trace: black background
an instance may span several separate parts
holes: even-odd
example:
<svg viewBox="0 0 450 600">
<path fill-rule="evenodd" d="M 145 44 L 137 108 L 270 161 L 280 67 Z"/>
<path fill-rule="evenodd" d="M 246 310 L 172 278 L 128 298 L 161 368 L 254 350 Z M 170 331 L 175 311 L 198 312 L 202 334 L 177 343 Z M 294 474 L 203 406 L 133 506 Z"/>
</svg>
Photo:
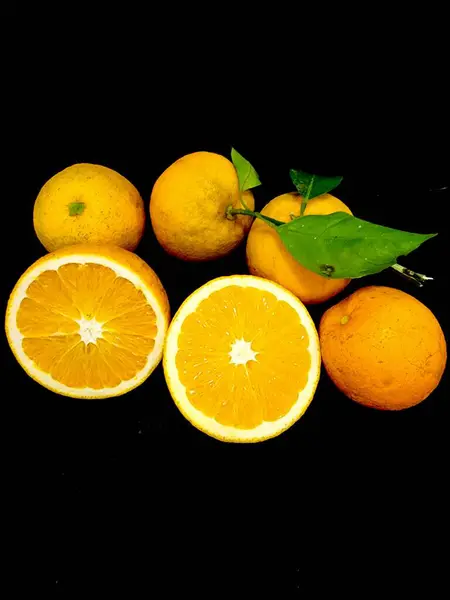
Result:
<svg viewBox="0 0 450 600">
<path fill-rule="evenodd" d="M 323 371 L 315 398 L 302 419 L 279 438 L 255 445 L 223 444 L 197 431 L 179 413 L 169 395 L 160 366 L 141 387 L 120 398 L 101 401 L 80 401 L 58 396 L 39 386 L 22 371 L 4 342 L 3 365 L 8 404 L 16 410 L 6 429 L 11 436 L 9 451 L 25 468 L 28 503 L 42 496 L 47 507 L 42 518 L 52 532 L 56 588 L 59 593 L 114 587 L 120 583 L 166 598 L 175 589 L 209 589 L 213 598 L 224 588 L 235 591 L 273 590 L 280 597 L 307 589 L 306 580 L 312 579 L 317 591 L 348 572 L 388 570 L 405 558 L 410 573 L 418 569 L 428 551 L 426 541 L 416 550 L 417 536 L 431 532 L 439 538 L 441 520 L 434 521 L 442 505 L 447 451 L 448 371 L 437 390 L 419 406 L 398 413 L 378 412 L 357 405 L 338 392 Z M 289 167 L 345 176 L 336 193 L 360 218 L 411 231 L 440 234 L 401 262 L 436 279 L 420 289 L 391 271 L 353 282 L 338 298 L 309 309 L 317 325 L 324 310 L 362 285 L 375 284 L 397 287 L 417 297 L 434 312 L 449 340 L 448 220 L 442 217 L 450 196 L 446 156 L 431 125 L 420 131 L 410 123 L 380 127 L 365 117 L 351 133 L 345 126 L 328 130 L 325 118 L 320 134 L 304 117 L 300 133 L 293 134 L 291 122 L 266 125 L 261 120 L 238 133 L 224 126 L 219 114 L 183 113 L 154 107 L 149 119 L 133 118 L 132 110 L 119 118 L 99 104 L 77 118 L 37 112 L 15 123 L 10 149 L 13 159 L 8 175 L 13 187 L 8 200 L 11 222 L 20 223 L 20 231 L 3 233 L 8 240 L 4 301 L 22 272 L 45 252 L 33 231 L 32 206 L 40 188 L 54 173 L 76 162 L 94 162 L 113 168 L 129 179 L 140 191 L 147 209 L 147 227 L 137 253 L 155 269 L 167 290 L 173 314 L 191 292 L 214 276 L 246 272 L 245 244 L 225 259 L 203 264 L 184 263 L 166 255 L 153 237 L 147 207 L 153 183 L 165 168 L 183 154 L 204 149 L 229 156 L 232 144 L 254 164 L 264 185 L 254 191 L 258 209 L 276 195 L 293 189 L 288 176 Z M 327 556 L 338 572 L 320 572 Z M 366 560 L 367 545 L 375 555 Z M 33 473 L 39 483 L 31 484 Z"/>
</svg>

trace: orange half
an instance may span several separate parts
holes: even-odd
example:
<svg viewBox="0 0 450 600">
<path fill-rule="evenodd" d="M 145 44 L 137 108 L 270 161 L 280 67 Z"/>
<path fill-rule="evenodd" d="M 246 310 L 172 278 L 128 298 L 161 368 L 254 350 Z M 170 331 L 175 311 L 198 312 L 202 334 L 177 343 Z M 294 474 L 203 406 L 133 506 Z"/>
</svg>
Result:
<svg viewBox="0 0 450 600">
<path fill-rule="evenodd" d="M 258 277 L 237 275 L 215 279 L 195 291 L 183 304 L 176 314 L 167 334 L 163 363 L 166 380 L 175 403 L 186 418 L 197 428 L 218 439 L 231 442 L 256 442 L 276 436 L 288 428 L 301 417 L 313 398 L 320 374 L 320 351 L 316 328 L 305 306 L 291 293 L 277 284 Z"/>
<path fill-rule="evenodd" d="M 124 394 L 144 381 L 160 361 L 169 319 L 169 306 L 166 294 L 158 278 L 151 268 L 137 256 L 121 248 L 111 246 L 77 245 L 58 250 L 45 256 L 32 265 L 19 280 L 11 294 L 7 309 L 5 327 L 10 346 L 19 363 L 32 378 L 49 389 L 63 395 L 80 398 L 105 398 Z"/>
</svg>

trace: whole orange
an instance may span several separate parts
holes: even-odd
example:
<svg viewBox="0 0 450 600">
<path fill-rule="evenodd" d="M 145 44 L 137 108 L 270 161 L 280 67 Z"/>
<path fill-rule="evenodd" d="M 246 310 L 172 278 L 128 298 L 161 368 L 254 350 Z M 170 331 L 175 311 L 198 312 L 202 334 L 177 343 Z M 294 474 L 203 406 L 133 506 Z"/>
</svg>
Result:
<svg viewBox="0 0 450 600">
<path fill-rule="evenodd" d="M 323 362 L 330 377 L 341 391 L 360 404 L 379 409 L 398 410 L 413 406 L 424 400 L 438 385 L 445 368 L 447 352 L 443 331 L 433 313 L 417 299 L 397 289 L 379 286 L 371 286 L 360 289 L 325 312 L 320 323 L 320 339 Z"/>
<path fill-rule="evenodd" d="M 251 274 L 269 279 L 278 283 L 292 292 L 306 304 L 320 303 L 336 295 L 348 285 L 351 279 L 329 279 L 321 276 L 305 268 L 287 250 L 275 230 L 259 219 L 255 219 L 248 236 L 246 249 L 248 267 Z M 271 200 L 260 213 L 280 221 L 287 222 L 291 219 L 300 215 L 302 197 L 296 193 L 286 193 Z M 304 215 L 327 214 L 340 211 L 352 214 L 349 208 L 337 198 L 329 194 L 324 194 L 309 201 L 306 208 Z"/>
<path fill-rule="evenodd" d="M 40 191 L 35 202 L 33 219 L 35 231 L 40 241 L 49 252 L 64 247 L 80 243 L 111 244 L 133 251 L 137 246 L 143 235 L 145 224 L 145 210 L 143 200 L 134 185 L 119 173 L 102 165 L 79 163 L 66 168 L 47 181 Z"/>
<path fill-rule="evenodd" d="M 200 261 L 216 259 L 229 253 L 241 242 L 251 226 L 252 217 L 239 215 L 231 219 L 227 217 L 227 210 L 230 206 L 234 208 L 243 208 L 236 169 L 228 159 L 218 154 L 201 151 L 183 156 L 171 165 L 160 175 L 153 188 L 150 201 L 150 213 L 153 230 L 159 242 L 168 253 L 187 261 Z M 241 195 L 249 209 L 254 209 L 254 197 L 249 190 Z"/>
</svg>

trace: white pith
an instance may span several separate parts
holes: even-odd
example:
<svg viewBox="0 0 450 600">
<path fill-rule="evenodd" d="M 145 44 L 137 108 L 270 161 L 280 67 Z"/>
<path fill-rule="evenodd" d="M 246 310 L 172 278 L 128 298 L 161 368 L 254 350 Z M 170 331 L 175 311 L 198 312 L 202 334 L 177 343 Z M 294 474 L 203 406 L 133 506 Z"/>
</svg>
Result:
<svg viewBox="0 0 450 600">
<path fill-rule="evenodd" d="M 243 339 L 238 339 L 231 345 L 231 349 L 229 353 L 230 359 L 230 363 L 236 365 L 246 365 L 250 360 L 255 360 L 258 353 L 253 351 L 251 343 Z"/>
<path fill-rule="evenodd" d="M 189 421 L 201 430 L 210 435 L 219 439 L 232 442 L 254 442 L 276 436 L 292 425 L 305 412 L 313 397 L 320 373 L 320 360 L 319 340 L 315 326 L 306 308 L 293 294 L 277 284 L 259 277 L 238 275 L 219 278 L 204 285 L 195 292 L 185 301 L 176 314 L 170 326 L 166 340 L 163 360 L 165 375 L 174 400 L 180 410 Z M 252 429 L 241 429 L 220 424 L 213 418 L 207 416 L 192 405 L 188 397 L 189 392 L 180 380 L 176 363 L 176 357 L 178 349 L 178 338 L 185 318 L 196 310 L 199 304 L 214 292 L 232 285 L 246 287 L 252 287 L 272 293 L 279 299 L 289 304 L 298 314 L 301 322 L 308 332 L 309 340 L 308 350 L 311 359 L 311 363 L 307 382 L 304 388 L 299 392 L 297 400 L 287 414 L 275 422 L 264 422 Z M 241 352 L 244 346 L 240 344 Z"/>
<path fill-rule="evenodd" d="M 102 337 L 102 323 L 98 322 L 95 318 L 89 319 L 85 319 L 83 318 L 78 321 L 79 327 L 79 334 L 82 340 L 86 345 L 90 343 L 95 343 L 98 338 Z"/>
<path fill-rule="evenodd" d="M 25 275 L 15 289 L 9 301 L 6 320 L 6 329 L 11 346 L 19 362 L 27 372 L 33 376 L 37 381 L 55 392 L 72 397 L 85 398 L 105 398 L 120 395 L 140 384 L 150 373 L 161 359 L 165 335 L 168 324 L 165 316 L 151 290 L 146 287 L 138 275 L 121 264 L 103 256 L 83 254 L 73 254 L 73 255 L 50 259 L 39 264 Z M 42 273 L 49 270 L 57 270 L 62 266 L 70 263 L 83 264 L 92 263 L 104 266 L 113 270 L 118 277 L 122 277 L 128 280 L 139 290 L 143 293 L 147 301 L 155 313 L 157 330 L 154 347 L 148 357 L 146 365 L 131 379 L 124 381 L 114 387 L 99 389 L 94 389 L 89 387 L 79 388 L 70 387 L 52 378 L 50 374 L 43 371 L 27 356 L 22 347 L 22 341 L 24 337 L 17 326 L 16 318 L 18 310 L 22 301 L 26 296 L 26 291 L 32 282 Z M 81 341 L 94 343 L 99 336 L 101 325 L 94 319 L 81 319 L 79 322 Z"/>
</svg>

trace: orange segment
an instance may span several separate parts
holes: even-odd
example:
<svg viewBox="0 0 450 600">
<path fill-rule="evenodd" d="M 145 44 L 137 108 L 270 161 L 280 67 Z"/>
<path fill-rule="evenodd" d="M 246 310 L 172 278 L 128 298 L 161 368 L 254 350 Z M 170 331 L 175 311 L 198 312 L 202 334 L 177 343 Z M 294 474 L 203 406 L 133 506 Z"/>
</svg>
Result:
<svg viewBox="0 0 450 600">
<path fill-rule="evenodd" d="M 53 308 L 49 302 L 45 305 L 28 298 L 24 298 L 20 305 L 17 315 L 17 326 L 23 335 L 29 337 L 37 337 L 61 334 L 71 334 L 78 331 L 79 327 L 73 319 L 66 317 Z"/>
<path fill-rule="evenodd" d="M 91 318 L 99 306 L 102 302 L 104 296 L 112 285 L 116 278 L 116 275 L 113 269 L 101 265 L 93 264 L 79 264 L 71 263 L 61 266 L 58 270 L 58 274 L 67 291 L 71 298 L 73 305 L 76 306 L 85 318 Z"/>
<path fill-rule="evenodd" d="M 145 337 L 142 335 L 133 335 L 133 334 L 109 332 L 104 329 L 102 335 L 103 339 L 110 344 L 123 348 L 137 355 L 147 356 L 153 349 L 155 342 L 153 337 Z M 156 326 L 155 328 L 155 334 L 156 332 Z"/>
<path fill-rule="evenodd" d="M 269 281 L 249 276 L 233 276 L 218 279 L 208 283 L 189 297 L 179 310 L 169 330 L 164 357 L 164 368 L 169 387 L 177 406 L 192 423 L 212 436 L 229 441 L 256 441 L 277 435 L 300 417 L 312 399 L 319 375 L 320 361 L 317 332 L 304 305 L 288 291 Z"/>
<path fill-rule="evenodd" d="M 46 306 L 51 303 L 52 310 L 74 320 L 82 318 L 80 312 L 74 303 L 71 295 L 61 279 L 60 272 L 64 267 L 62 267 L 59 271 L 51 270 L 43 272 L 27 289 L 26 293 L 28 298 L 32 299 Z"/>
<path fill-rule="evenodd" d="M 194 314 L 189 315 L 184 322 L 178 340 L 178 351 L 176 360 L 180 373 L 180 382 L 189 390 L 196 389 L 191 395 L 191 401 L 198 410 L 224 424 L 249 430 L 267 420 L 274 421 L 287 414 L 297 399 L 299 390 L 305 386 L 310 365 L 308 350 L 309 335 L 299 321 L 294 309 L 271 293 L 263 290 L 233 286 L 222 289 L 213 293 L 199 304 Z M 242 364 L 234 364 L 230 355 L 234 343 L 238 340 L 248 341 L 256 354 L 255 359 Z"/>
<path fill-rule="evenodd" d="M 121 379 L 128 380 L 135 376 L 138 371 L 145 367 L 146 360 L 146 356 L 137 355 L 124 348 L 111 344 L 100 338 L 97 343 L 99 351 L 105 361 L 111 368 Z"/>
<path fill-rule="evenodd" d="M 50 372 L 55 365 L 60 361 L 62 357 L 81 341 L 79 333 L 71 335 L 65 335 L 49 337 L 41 337 L 33 338 L 25 337 L 22 341 L 22 346 L 27 356 L 31 358 L 39 369 L 46 372 Z"/>
<path fill-rule="evenodd" d="M 126 312 L 115 318 L 109 320 L 105 322 L 105 330 L 125 332 L 132 334 L 136 332 L 141 332 L 149 337 L 156 333 L 156 319 L 155 314 L 151 307 L 145 304 L 144 306 L 131 308 Z"/>
<path fill-rule="evenodd" d="M 114 318 L 127 313 L 131 310 L 135 310 L 147 307 L 148 303 L 145 298 L 144 294 L 139 290 L 129 281 L 120 277 L 113 282 L 105 292 L 98 307 L 97 316 L 100 321 L 106 322 Z"/>
<path fill-rule="evenodd" d="M 11 294 L 6 317 L 6 330 L 10 344 L 18 360 L 32 377 L 56 392 L 77 397 L 107 397 L 124 393 L 144 380 L 160 360 L 165 332 L 167 328 L 169 309 L 166 295 L 155 273 L 138 257 L 120 248 L 96 246 L 77 246 L 54 252 L 36 262 L 22 277 Z"/>
</svg>

